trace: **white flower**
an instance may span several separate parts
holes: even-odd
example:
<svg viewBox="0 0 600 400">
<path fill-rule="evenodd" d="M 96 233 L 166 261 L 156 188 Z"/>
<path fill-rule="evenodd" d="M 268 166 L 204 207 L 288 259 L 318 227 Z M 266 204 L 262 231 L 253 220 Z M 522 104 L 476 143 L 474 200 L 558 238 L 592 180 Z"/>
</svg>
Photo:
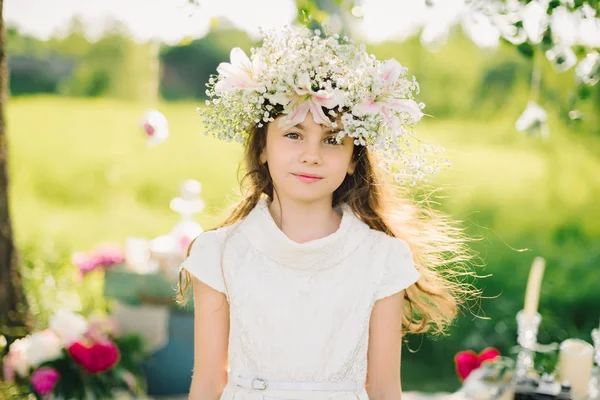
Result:
<svg viewBox="0 0 600 400">
<path fill-rule="evenodd" d="M 592 52 L 587 54 L 585 58 L 579 63 L 576 69 L 576 75 L 578 80 L 590 86 L 594 86 L 600 79 L 600 54 L 597 52 Z"/>
<path fill-rule="evenodd" d="M 18 375 L 22 377 L 27 377 L 30 366 L 27 357 L 27 350 L 30 345 L 30 337 L 25 337 L 14 341 L 9 348 L 8 359 L 7 357 L 6 362 L 10 362 L 12 368 Z"/>
<path fill-rule="evenodd" d="M 549 23 L 549 18 L 547 14 L 547 1 L 539 0 L 531 0 L 521 11 L 523 28 L 529 39 L 532 44 L 537 44 L 542 41 L 543 35 L 547 28 Z"/>
<path fill-rule="evenodd" d="M 29 344 L 26 350 L 26 357 L 29 364 L 34 368 L 47 361 L 53 360 L 60 357 L 62 348 L 60 340 L 56 333 L 49 329 L 47 329 L 42 331 L 36 332 L 29 336 Z"/>
<path fill-rule="evenodd" d="M 215 92 L 220 93 L 232 90 L 247 89 L 256 89 L 259 85 L 256 79 L 264 68 L 264 63 L 261 61 L 260 54 L 254 54 L 252 63 L 242 49 L 236 47 L 231 50 L 230 57 L 230 63 L 223 62 L 218 66 L 217 71 L 220 75 L 220 79 L 215 86 Z"/>
<path fill-rule="evenodd" d="M 555 69 L 559 72 L 563 72 L 569 69 L 574 66 L 577 62 L 577 57 L 571 48 L 572 47 L 558 45 L 546 51 L 545 55 Z"/>
<path fill-rule="evenodd" d="M 577 40 L 578 26 L 579 21 L 576 14 L 568 11 L 566 7 L 560 6 L 552 10 L 552 14 L 550 17 L 550 23 L 553 41 L 555 43 L 560 45 L 569 46 L 575 45 Z"/>
<path fill-rule="evenodd" d="M 155 146 L 161 143 L 167 139 L 169 135 L 168 122 L 165 116 L 157 110 L 147 110 L 140 123 L 147 136 L 147 146 Z"/>
<path fill-rule="evenodd" d="M 519 117 L 515 124 L 516 131 L 524 132 L 530 135 L 539 135 L 543 138 L 547 138 L 548 136 L 547 114 L 545 110 L 533 101 L 530 101 L 527 107 Z"/>
<path fill-rule="evenodd" d="M 581 9 L 577 10 L 575 13 L 579 16 L 577 41 L 580 45 L 591 48 L 600 48 L 600 18 L 595 17 L 596 11 L 588 3 L 584 3 Z"/>
<path fill-rule="evenodd" d="M 462 25 L 463 29 L 477 46 L 483 48 L 493 48 L 497 47 L 501 33 L 500 28 L 495 25 L 491 17 L 482 12 L 475 11 L 467 14 L 462 21 Z"/>
<path fill-rule="evenodd" d="M 79 314 L 66 310 L 59 310 L 50 318 L 49 325 L 50 329 L 56 333 L 61 340 L 63 344 L 68 345 L 75 341 L 80 340 L 88 330 L 88 323 L 86 319 Z"/>
</svg>

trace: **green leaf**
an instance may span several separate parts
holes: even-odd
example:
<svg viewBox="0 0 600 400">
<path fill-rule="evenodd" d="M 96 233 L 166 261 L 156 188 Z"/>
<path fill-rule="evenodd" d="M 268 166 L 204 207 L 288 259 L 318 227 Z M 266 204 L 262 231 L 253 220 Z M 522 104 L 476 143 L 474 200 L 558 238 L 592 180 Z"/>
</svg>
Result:
<svg viewBox="0 0 600 400">
<path fill-rule="evenodd" d="M 558 0 L 551 0 L 548 6 L 547 13 L 549 15 L 551 15 L 554 9 L 561 5 L 561 2 Z"/>
<path fill-rule="evenodd" d="M 589 86 L 582 84 L 577 89 L 577 93 L 579 98 L 582 100 L 588 99 L 591 95 L 592 94 L 592 90 Z"/>
<path fill-rule="evenodd" d="M 541 45 L 543 51 L 549 50 L 550 48 L 554 47 L 554 44 L 552 36 L 551 28 L 549 27 L 544 33 L 542 40 Z"/>
<path fill-rule="evenodd" d="M 524 56 L 528 58 L 533 58 L 533 56 L 535 52 L 534 48 L 529 42 L 525 42 L 517 46 L 517 50 Z"/>
</svg>

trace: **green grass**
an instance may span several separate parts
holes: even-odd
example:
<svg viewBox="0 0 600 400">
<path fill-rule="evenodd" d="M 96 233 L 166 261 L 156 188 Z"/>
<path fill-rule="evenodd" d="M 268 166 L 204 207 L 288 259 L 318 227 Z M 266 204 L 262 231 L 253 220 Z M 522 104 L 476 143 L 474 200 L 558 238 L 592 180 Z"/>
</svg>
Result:
<svg viewBox="0 0 600 400">
<path fill-rule="evenodd" d="M 198 179 L 203 185 L 203 196 L 208 205 L 207 212 L 198 218 L 203 227 L 215 224 L 217 210 L 227 204 L 226 197 L 237 192 L 237 166 L 241 150 L 238 145 L 222 143 L 203 135 L 200 118 L 195 111 L 196 103 L 166 103 L 158 107 L 169 119 L 171 137 L 157 148 L 148 148 L 137 124 L 145 105 L 111 100 L 87 100 L 40 97 L 12 99 L 8 107 L 8 127 L 11 186 L 10 196 L 18 243 L 22 244 L 39 240 L 51 240 L 74 249 L 84 249 L 102 241 L 123 239 L 129 235 L 159 235 L 177 222 L 177 215 L 168 209 L 169 200 L 178 193 L 180 182 L 189 178 Z M 573 212 L 592 206 L 600 187 L 600 140 L 583 139 L 554 127 L 551 144 L 521 137 L 514 132 L 509 116 L 493 121 L 483 122 L 426 120 L 419 132 L 425 137 L 446 147 L 455 168 L 435 178 L 435 182 L 449 187 L 450 201 L 445 205 L 459 212 L 467 205 L 481 202 L 504 209 L 509 222 L 530 214 L 537 224 L 537 214 L 543 209 L 550 211 L 555 201 Z"/>
<path fill-rule="evenodd" d="M 50 310 L 66 303 L 86 311 L 102 305 L 100 277 L 78 284 L 68 258 L 73 251 L 85 251 L 102 242 L 123 242 L 127 236 L 153 237 L 168 232 L 179 217 L 169 209 L 169 200 L 177 194 L 181 181 L 192 178 L 203 184 L 202 194 L 208 209 L 197 220 L 205 229 L 217 223 L 219 212 L 238 191 L 237 172 L 241 149 L 238 145 L 222 143 L 203 135 L 200 117 L 195 113 L 196 103 L 163 103 L 157 106 L 169 119 L 171 136 L 157 148 L 147 148 L 138 122 L 146 105 L 107 99 L 90 100 L 44 97 L 10 99 L 7 111 L 10 177 L 10 202 L 17 243 L 23 255 L 25 281 L 32 306 L 42 324 Z M 545 319 L 540 335 L 546 342 L 576 335 L 588 339 L 591 326 L 598 323 L 597 267 L 600 263 L 600 211 L 600 138 L 581 136 L 552 119 L 550 140 L 546 142 L 519 135 L 513 129 L 519 111 L 503 110 L 492 120 L 448 120 L 426 119 L 417 130 L 425 139 L 445 146 L 455 168 L 436 177 L 433 184 L 443 186 L 448 197 L 440 199 L 442 209 L 463 220 L 468 232 L 484 239 L 475 245 L 487 265 L 485 272 L 494 275 L 480 282 L 486 295 L 500 297 L 482 301 L 483 311 L 491 320 L 477 320 L 467 313 L 459 319 L 451 337 L 434 342 L 427 339 L 417 354 L 405 353 L 404 388 L 450 389 L 456 386 L 451 356 L 458 350 L 494 345 L 506 351 L 514 342 L 514 313 L 520 309 L 529 266 L 534 255 L 544 255 L 549 262 L 540 305 Z M 414 339 L 412 348 L 420 347 L 420 339 Z"/>
<path fill-rule="evenodd" d="M 177 222 L 177 214 L 169 210 L 169 200 L 178 194 L 180 182 L 189 178 L 197 179 L 204 185 L 202 194 L 207 204 L 209 214 L 215 206 L 222 206 L 224 196 L 233 192 L 236 186 L 236 160 L 241 150 L 234 145 L 215 142 L 202 134 L 199 115 L 195 112 L 196 104 L 168 104 L 159 106 L 169 120 L 171 135 L 167 141 L 155 148 L 147 147 L 138 122 L 146 108 L 142 105 L 110 100 L 83 100 L 34 98 L 11 100 L 8 109 L 8 133 L 10 146 L 11 200 L 18 242 L 22 244 L 33 240 L 48 239 L 74 249 L 84 249 L 102 241 L 122 240 L 129 235 L 149 236 L 162 234 Z M 212 219 L 201 215 L 200 220 L 203 225 L 214 223 Z"/>
</svg>

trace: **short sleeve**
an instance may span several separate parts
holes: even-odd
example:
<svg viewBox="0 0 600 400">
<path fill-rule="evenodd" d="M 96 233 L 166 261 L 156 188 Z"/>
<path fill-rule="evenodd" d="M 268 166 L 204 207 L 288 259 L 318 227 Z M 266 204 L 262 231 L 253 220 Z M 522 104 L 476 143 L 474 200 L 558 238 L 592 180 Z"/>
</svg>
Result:
<svg viewBox="0 0 600 400">
<path fill-rule="evenodd" d="M 222 266 L 222 239 L 219 231 L 205 231 L 198 236 L 192 244 L 189 256 L 181 263 L 181 268 L 186 269 L 190 274 L 214 289 L 222 293 L 227 293 Z"/>
<path fill-rule="evenodd" d="M 375 296 L 375 300 L 379 300 L 386 297 L 393 295 L 407 288 L 416 282 L 421 276 L 414 264 L 412 251 L 406 242 L 396 238 L 390 238 L 390 244 L 385 262 L 382 269 L 382 274 L 379 286 Z"/>
</svg>

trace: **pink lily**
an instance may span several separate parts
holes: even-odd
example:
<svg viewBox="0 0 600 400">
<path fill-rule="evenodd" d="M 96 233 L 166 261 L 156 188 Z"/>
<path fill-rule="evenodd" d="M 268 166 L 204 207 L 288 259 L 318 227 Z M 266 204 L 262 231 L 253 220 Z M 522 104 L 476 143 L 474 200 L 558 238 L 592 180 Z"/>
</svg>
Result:
<svg viewBox="0 0 600 400">
<path fill-rule="evenodd" d="M 382 66 L 380 78 L 384 83 L 385 87 L 391 86 L 400 76 L 402 72 L 403 68 L 399 62 L 393 58 L 384 61 Z"/>
<path fill-rule="evenodd" d="M 404 99 L 392 98 L 389 93 L 391 88 L 396 82 L 402 73 L 403 67 L 394 59 L 390 59 L 385 61 L 379 71 L 373 71 L 375 76 L 380 78 L 383 84 L 382 89 L 382 93 L 376 96 L 371 95 L 363 102 L 354 106 L 352 111 L 356 116 L 373 115 L 382 113 L 385 119 L 393 128 L 397 128 L 399 121 L 391 112 L 391 110 L 408 113 L 414 122 L 418 122 L 423 115 L 422 111 L 416 102 L 411 99 Z"/>
<path fill-rule="evenodd" d="M 343 92 L 339 91 L 328 92 L 322 89 L 315 92 L 312 88 L 310 78 L 308 73 L 304 72 L 297 79 L 296 89 L 292 93 L 278 94 L 269 96 L 270 101 L 282 105 L 290 110 L 286 118 L 280 120 L 279 125 L 281 129 L 287 129 L 300 123 L 305 119 L 310 110 L 315 123 L 327 126 L 331 126 L 331 122 L 328 116 L 324 113 L 323 108 L 332 109 L 343 104 L 344 98 Z"/>
<path fill-rule="evenodd" d="M 224 62 L 220 63 L 217 70 L 221 77 L 215 86 L 215 92 L 220 93 L 234 90 L 253 89 L 257 88 L 259 84 L 256 79 L 260 73 L 264 70 L 265 66 L 259 54 L 255 54 L 254 59 L 251 61 L 242 49 L 236 47 L 231 50 L 230 57 L 230 63 Z"/>
</svg>

